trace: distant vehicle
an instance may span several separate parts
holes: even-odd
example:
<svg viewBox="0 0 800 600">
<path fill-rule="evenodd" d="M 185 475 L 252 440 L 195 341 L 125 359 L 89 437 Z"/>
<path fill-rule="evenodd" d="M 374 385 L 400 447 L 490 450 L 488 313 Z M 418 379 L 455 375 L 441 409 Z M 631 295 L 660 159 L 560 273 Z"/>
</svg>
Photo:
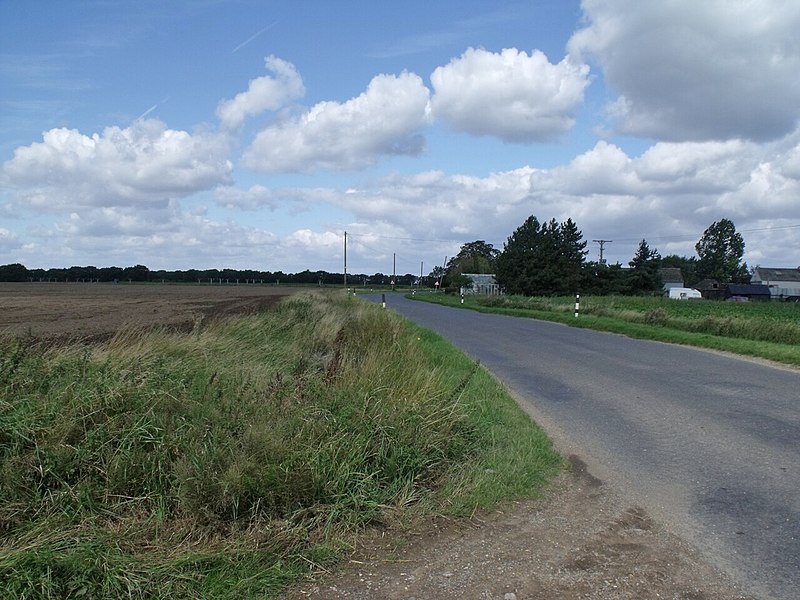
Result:
<svg viewBox="0 0 800 600">
<path fill-rule="evenodd" d="M 676 287 L 669 289 L 668 297 L 671 299 L 687 300 L 692 299 L 702 299 L 702 294 L 697 290 L 692 288 Z"/>
</svg>

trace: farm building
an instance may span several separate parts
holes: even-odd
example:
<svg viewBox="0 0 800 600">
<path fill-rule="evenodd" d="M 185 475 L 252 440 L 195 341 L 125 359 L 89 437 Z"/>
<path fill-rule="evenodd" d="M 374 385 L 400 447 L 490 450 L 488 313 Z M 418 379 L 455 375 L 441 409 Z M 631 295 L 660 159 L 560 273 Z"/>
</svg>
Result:
<svg viewBox="0 0 800 600">
<path fill-rule="evenodd" d="M 496 282 L 494 274 L 474 274 L 464 273 L 464 276 L 470 279 L 470 284 L 464 288 L 464 293 L 469 294 L 494 295 L 500 295 L 500 288 L 498 283 Z"/>
<path fill-rule="evenodd" d="M 704 299 L 717 300 L 727 300 L 733 298 L 737 299 L 758 300 L 771 300 L 769 287 L 758 284 L 723 284 L 714 279 L 706 279 L 696 283 L 695 288 L 700 291 Z"/>
<path fill-rule="evenodd" d="M 715 279 L 704 279 L 692 286 L 696 289 L 701 292 L 703 298 L 706 299 L 719 300 L 725 298 L 725 286 Z"/>
<path fill-rule="evenodd" d="M 771 298 L 770 290 L 767 286 L 759 284 L 728 284 L 724 286 L 725 288 L 725 296 L 726 300 L 738 300 L 759 301 L 769 301 Z"/>
<path fill-rule="evenodd" d="M 756 267 L 753 272 L 751 278 L 751 284 L 759 284 L 767 286 L 773 299 L 796 299 L 800 298 L 800 268 L 774 268 Z"/>
<path fill-rule="evenodd" d="M 684 279 L 680 268 L 662 268 L 658 270 L 661 277 L 663 285 L 663 288 L 665 295 L 669 295 L 669 290 L 673 288 L 684 288 Z"/>
</svg>

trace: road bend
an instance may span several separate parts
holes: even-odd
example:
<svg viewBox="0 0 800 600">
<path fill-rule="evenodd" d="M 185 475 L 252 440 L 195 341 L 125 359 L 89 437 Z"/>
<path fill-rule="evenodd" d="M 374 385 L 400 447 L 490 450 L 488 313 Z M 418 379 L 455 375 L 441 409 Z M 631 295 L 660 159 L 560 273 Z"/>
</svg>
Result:
<svg viewBox="0 0 800 600">
<path fill-rule="evenodd" d="M 723 354 L 528 319 L 487 314 L 410 300 L 399 295 L 387 294 L 388 308 L 437 333 L 474 358 L 504 382 L 525 409 L 545 428 L 562 452 L 579 454 L 595 475 L 619 485 L 631 500 L 645 507 L 669 529 L 690 542 L 749 593 L 766 600 L 797 600 L 800 596 L 800 371 Z M 380 294 L 368 298 L 380 302 Z"/>
</svg>

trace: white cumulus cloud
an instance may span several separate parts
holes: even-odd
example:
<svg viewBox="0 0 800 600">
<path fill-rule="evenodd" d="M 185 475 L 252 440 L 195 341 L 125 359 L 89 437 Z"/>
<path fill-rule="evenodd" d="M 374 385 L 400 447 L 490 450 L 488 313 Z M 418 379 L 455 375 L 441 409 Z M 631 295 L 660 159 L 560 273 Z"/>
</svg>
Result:
<svg viewBox="0 0 800 600">
<path fill-rule="evenodd" d="M 639 0 L 583 0 L 582 7 L 587 26 L 574 34 L 569 43 L 570 54 L 577 60 L 594 59 L 600 64 L 607 84 L 620 96 L 608 106 L 616 128 L 621 132 L 672 141 L 745 139 L 766 140 L 782 137 L 794 129 L 800 116 L 800 47 L 797 33 L 800 29 L 800 3 L 781 0 L 675 0 L 668 2 L 643 2 Z"/>
<path fill-rule="evenodd" d="M 300 117 L 271 125 L 259 132 L 252 144 L 244 153 L 243 161 L 246 167 L 265 172 L 298 172 L 322 169 L 359 169 L 372 165 L 386 155 L 416 155 L 422 151 L 425 143 L 420 131 L 428 122 L 429 92 L 418 75 L 407 73 L 398 76 L 380 75 L 373 78 L 364 93 L 343 103 L 330 101 L 317 104 Z"/>
<path fill-rule="evenodd" d="M 451 128 L 474 135 L 492 135 L 511 142 L 530 142 L 552 140 L 573 127 L 577 110 L 583 102 L 584 91 L 589 82 L 589 67 L 567 58 L 553 65 L 541 51 L 535 50 L 530 55 L 512 48 L 495 53 L 480 49 L 469 48 L 462 56 L 435 70 L 431 76 L 434 93 L 432 104 L 433 115 L 447 123 Z"/>
<path fill-rule="evenodd" d="M 293 64 L 271 55 L 265 58 L 266 68 L 273 74 L 254 79 L 249 82 L 247 91 L 239 93 L 232 99 L 221 102 L 217 109 L 217 115 L 223 127 L 230 130 L 239 128 L 248 117 L 254 116 L 268 110 L 276 110 L 284 106 L 289 102 L 305 95 L 305 90 L 302 79 Z"/>
<path fill-rule="evenodd" d="M 43 141 L 16 149 L 13 158 L 2 165 L 2 175 L 5 182 L 18 190 L 19 199 L 29 198 L 37 202 L 36 209 L 55 210 L 77 206 L 112 206 L 151 202 L 163 203 L 169 198 L 180 197 L 211 188 L 227 179 L 233 167 L 227 159 L 228 143 L 225 138 L 209 134 L 193 135 L 185 131 L 171 130 L 158 120 L 139 120 L 128 128 L 108 127 L 100 134 L 86 135 L 74 129 L 51 129 L 43 134 Z"/>
</svg>

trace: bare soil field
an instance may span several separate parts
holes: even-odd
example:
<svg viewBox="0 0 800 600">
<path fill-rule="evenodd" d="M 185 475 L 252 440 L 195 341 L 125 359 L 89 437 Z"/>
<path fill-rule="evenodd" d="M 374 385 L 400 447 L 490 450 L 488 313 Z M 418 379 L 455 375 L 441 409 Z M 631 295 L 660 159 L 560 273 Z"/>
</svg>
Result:
<svg viewBox="0 0 800 600">
<path fill-rule="evenodd" d="M 51 339 L 75 339 L 98 341 L 108 338 L 121 328 L 166 326 L 180 330 L 189 330 L 201 321 L 215 316 L 256 312 L 269 307 L 298 289 L 284 286 L 236 285 L 69 283 L 0 283 L 0 336 L 28 336 Z"/>
<path fill-rule="evenodd" d="M 634 599 L 729 600 L 750 598 L 701 558 L 699 553 L 664 528 L 612 486 L 590 475 L 581 460 L 572 456 L 572 470 L 559 476 L 540 500 L 507 504 L 489 513 L 462 520 L 426 520 L 409 528 L 372 531 L 358 541 L 352 555 L 334 572 L 318 571 L 315 578 L 288 591 L 287 599 L 391 599 L 401 600 L 466 598 L 508 600 Z M 246 285 L 237 286 L 73 283 L 0 283 L 0 336 L 30 336 L 42 340 L 103 341 L 121 328 L 163 326 L 185 331 L 214 316 L 250 313 L 268 308 L 298 288 Z"/>
</svg>

